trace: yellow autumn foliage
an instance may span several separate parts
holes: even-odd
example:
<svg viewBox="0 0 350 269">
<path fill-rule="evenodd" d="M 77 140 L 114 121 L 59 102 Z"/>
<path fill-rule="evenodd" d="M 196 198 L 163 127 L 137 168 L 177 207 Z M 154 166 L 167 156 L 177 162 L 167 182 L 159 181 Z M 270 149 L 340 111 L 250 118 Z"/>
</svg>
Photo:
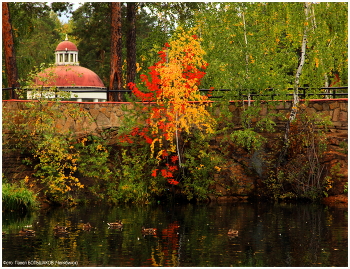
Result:
<svg viewBox="0 0 350 269">
<path fill-rule="evenodd" d="M 215 120 L 207 110 L 208 102 L 207 97 L 200 94 L 198 87 L 201 79 L 204 75 L 204 70 L 207 65 L 203 58 L 205 53 L 200 44 L 200 39 L 195 35 L 196 29 L 193 29 L 187 32 L 179 28 L 173 39 L 166 48 L 167 62 L 158 62 L 155 69 L 158 73 L 160 78 L 162 94 L 157 98 L 156 102 L 160 110 L 153 110 L 150 117 L 150 124 L 153 134 L 157 135 L 151 146 L 153 156 L 155 143 L 158 142 L 161 149 L 162 139 L 166 139 L 170 144 L 168 149 L 171 153 L 176 151 L 176 147 L 174 140 L 181 132 L 190 133 L 192 128 L 196 128 L 207 133 L 214 133 Z M 157 158 L 161 155 L 157 153 Z"/>
</svg>

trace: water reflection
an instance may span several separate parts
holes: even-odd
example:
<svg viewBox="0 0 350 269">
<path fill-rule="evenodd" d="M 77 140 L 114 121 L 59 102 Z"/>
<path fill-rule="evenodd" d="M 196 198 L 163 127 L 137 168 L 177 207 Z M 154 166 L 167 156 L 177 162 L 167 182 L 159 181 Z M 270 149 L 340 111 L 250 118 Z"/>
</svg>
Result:
<svg viewBox="0 0 350 269">
<path fill-rule="evenodd" d="M 125 206 L 113 207 L 101 206 L 64 209 L 53 209 L 22 216 L 11 214 L 3 215 L 3 229 L 6 233 L 3 237 L 3 266 L 41 266 L 183 266 L 339 266 L 347 266 L 348 245 L 347 228 L 347 209 L 328 208 L 322 205 L 300 204 L 237 203 L 225 205 L 190 205 Z M 34 236 L 22 236 L 18 233 L 25 225 L 36 231 Z M 67 232 L 58 233 L 54 229 L 57 225 L 67 227 Z M 123 223 L 122 227 L 112 228 L 108 223 L 116 223 L 117 220 Z M 229 228 L 238 231 L 238 235 L 228 235 Z M 142 227 L 156 229 L 151 233 L 145 233 Z M 90 228 L 86 229 L 86 223 L 90 223 Z"/>
</svg>

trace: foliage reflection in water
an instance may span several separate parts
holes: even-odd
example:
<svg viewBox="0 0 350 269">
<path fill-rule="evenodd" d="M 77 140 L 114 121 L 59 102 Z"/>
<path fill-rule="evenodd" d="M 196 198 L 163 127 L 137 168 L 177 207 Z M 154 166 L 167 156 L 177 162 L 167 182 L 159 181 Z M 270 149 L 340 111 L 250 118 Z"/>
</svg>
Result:
<svg viewBox="0 0 350 269">
<path fill-rule="evenodd" d="M 348 266 L 347 209 L 331 208 L 322 205 L 304 204 L 237 203 L 224 205 L 191 205 L 124 206 L 114 207 L 100 206 L 65 209 L 61 208 L 19 216 L 12 214 L 3 214 L 3 266 L 41 266 L 138 266 L 294 266 Z M 19 231 L 26 226 L 36 231 L 34 236 L 19 235 Z M 58 224 L 67 227 L 68 233 L 54 233 L 54 227 Z M 157 229 L 155 234 L 142 233 L 141 227 Z M 107 224 L 119 221 L 123 222 L 123 227 L 112 227 Z M 238 230 L 238 235 L 228 235 L 228 229 Z M 92 225 L 91 229 L 85 229 L 83 224 L 88 222 Z"/>
</svg>

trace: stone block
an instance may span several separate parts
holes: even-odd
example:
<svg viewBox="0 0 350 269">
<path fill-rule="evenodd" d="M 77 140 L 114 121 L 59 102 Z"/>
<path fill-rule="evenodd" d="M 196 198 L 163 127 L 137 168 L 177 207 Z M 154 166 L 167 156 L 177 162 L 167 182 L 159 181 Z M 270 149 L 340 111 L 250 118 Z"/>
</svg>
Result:
<svg viewBox="0 0 350 269">
<path fill-rule="evenodd" d="M 105 117 L 107 116 L 102 113 L 99 113 L 96 119 L 96 121 L 99 127 L 110 127 L 110 122 L 109 118 Z"/>
<path fill-rule="evenodd" d="M 340 107 L 341 111 L 348 111 L 348 108 L 347 110 L 348 106 L 348 103 L 340 103 Z"/>
<path fill-rule="evenodd" d="M 127 103 L 126 106 L 126 107 L 128 110 L 132 110 L 135 109 L 134 106 L 135 105 L 131 103 Z"/>
<path fill-rule="evenodd" d="M 344 111 L 340 111 L 339 114 L 338 120 L 341 121 L 342 121 L 346 122 L 347 120 L 348 113 Z"/>
<path fill-rule="evenodd" d="M 91 117 L 96 120 L 98 115 L 99 115 L 100 111 L 99 113 L 99 110 L 95 109 L 90 109 L 89 114 L 90 112 Z"/>
<path fill-rule="evenodd" d="M 339 103 L 340 102 L 333 102 L 329 104 L 330 109 L 333 109 L 331 110 L 338 108 L 340 106 Z"/>
<path fill-rule="evenodd" d="M 286 110 L 291 108 L 291 102 L 289 102 L 281 101 L 276 107 L 276 109 L 281 110 Z"/>
<path fill-rule="evenodd" d="M 336 135 L 340 137 L 345 137 L 347 141 L 348 135 L 348 129 L 347 127 L 343 129 L 337 129 L 337 133 Z"/>
<path fill-rule="evenodd" d="M 321 104 L 323 105 L 322 106 L 324 111 L 328 111 L 330 108 L 329 109 L 329 104 L 325 102 Z"/>
<path fill-rule="evenodd" d="M 101 107 L 100 112 L 104 114 L 107 118 L 110 118 L 111 114 L 111 113 L 110 109 L 108 109 L 105 107 Z"/>
<path fill-rule="evenodd" d="M 259 115 L 264 116 L 266 116 L 268 111 L 267 106 L 265 105 L 263 105 L 261 111 L 260 110 Z"/>
<path fill-rule="evenodd" d="M 285 105 L 286 107 L 286 102 L 279 102 L 281 103 L 277 104 L 275 108 L 279 110 L 284 109 L 286 109 Z"/>
<path fill-rule="evenodd" d="M 337 127 L 342 127 L 342 123 L 338 121 L 333 121 L 332 124 L 332 126 Z"/>
<path fill-rule="evenodd" d="M 330 120 L 332 118 L 333 112 L 334 111 L 326 110 L 328 111 L 324 111 L 322 112 L 323 116 L 321 117 L 325 118 L 328 117 Z"/>
<path fill-rule="evenodd" d="M 333 112 L 332 119 L 333 123 L 334 122 L 338 121 L 340 112 L 340 108 L 338 107 L 339 108 L 335 108 Z"/>
<path fill-rule="evenodd" d="M 83 130 L 85 130 L 87 132 L 93 132 L 98 127 L 96 123 L 97 122 L 86 121 L 84 122 L 83 122 L 82 126 Z"/>
<path fill-rule="evenodd" d="M 70 131 L 74 132 L 75 130 L 75 122 L 73 118 L 71 117 L 67 117 L 66 121 L 63 127 L 63 130 L 61 131 L 65 131 L 64 132 L 69 130 Z"/>
<path fill-rule="evenodd" d="M 313 108 L 314 108 L 318 111 L 322 111 L 323 110 L 323 106 L 321 104 L 315 103 L 313 104 Z"/>
<path fill-rule="evenodd" d="M 121 116 L 119 116 L 115 113 L 111 113 L 110 118 L 110 123 L 111 127 L 120 127 L 122 125 L 122 121 Z"/>
<path fill-rule="evenodd" d="M 312 116 L 316 111 L 316 109 L 311 107 L 307 107 L 305 110 L 307 114 L 307 115 Z"/>
<path fill-rule="evenodd" d="M 86 103 L 88 104 L 84 104 L 86 108 L 87 107 L 88 109 L 92 109 L 95 108 L 95 104 L 93 103 Z"/>
<path fill-rule="evenodd" d="M 323 112 L 318 112 L 317 116 L 318 115 L 320 119 L 326 120 L 331 118 L 329 114 L 329 111 L 321 111 Z"/>
</svg>

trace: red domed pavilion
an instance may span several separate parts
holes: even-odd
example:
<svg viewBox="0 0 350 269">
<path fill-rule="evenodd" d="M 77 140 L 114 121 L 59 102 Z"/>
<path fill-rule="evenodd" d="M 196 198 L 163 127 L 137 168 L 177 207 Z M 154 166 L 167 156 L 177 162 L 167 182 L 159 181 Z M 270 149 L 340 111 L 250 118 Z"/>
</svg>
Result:
<svg viewBox="0 0 350 269">
<path fill-rule="evenodd" d="M 101 101 L 106 101 L 107 97 L 104 84 L 97 74 L 86 68 L 79 66 L 78 57 L 78 49 L 76 45 L 68 40 L 67 35 L 65 40 L 58 44 L 55 51 L 55 66 L 46 69 L 41 73 L 39 73 L 35 80 L 35 84 L 44 88 L 55 87 L 62 90 L 72 90 L 71 96 L 71 100 L 76 101 L 92 101 L 96 102 Z"/>
</svg>

